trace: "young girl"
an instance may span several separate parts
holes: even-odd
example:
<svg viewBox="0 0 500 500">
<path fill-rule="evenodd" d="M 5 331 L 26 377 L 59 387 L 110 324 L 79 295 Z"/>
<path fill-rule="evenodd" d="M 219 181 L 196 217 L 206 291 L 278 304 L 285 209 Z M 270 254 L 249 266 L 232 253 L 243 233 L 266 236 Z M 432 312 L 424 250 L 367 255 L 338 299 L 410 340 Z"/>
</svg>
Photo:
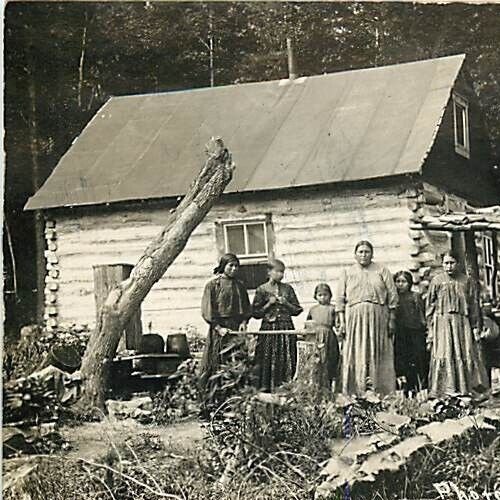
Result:
<svg viewBox="0 0 500 500">
<path fill-rule="evenodd" d="M 409 271 L 399 271 L 394 276 L 394 280 L 399 296 L 399 302 L 396 311 L 395 356 L 395 367 L 397 377 L 406 377 L 406 392 L 420 390 L 427 387 L 428 371 L 428 354 L 426 348 L 426 332 L 425 307 L 420 294 L 411 290 L 413 283 L 413 277 Z"/>
<path fill-rule="evenodd" d="M 240 263 L 235 254 L 226 254 L 221 257 L 219 264 L 214 270 L 215 277 L 206 284 L 202 300 L 202 316 L 209 325 L 209 331 L 201 364 L 200 385 L 202 390 L 208 391 L 210 376 L 218 369 L 219 365 L 226 362 L 238 347 L 238 341 L 237 336 L 227 332 L 232 331 L 244 331 L 251 316 L 251 310 L 247 291 L 243 283 L 236 278 Z"/>
<path fill-rule="evenodd" d="M 288 284 L 282 282 L 284 276 L 285 264 L 279 260 L 271 260 L 268 265 L 269 281 L 258 287 L 256 291 L 253 303 L 253 316 L 258 319 L 262 319 L 261 330 L 294 330 L 292 317 L 300 314 L 303 310 L 299 303 L 293 288 Z M 297 356 L 296 336 L 292 334 L 278 334 L 274 335 L 258 335 L 255 353 L 255 358 L 259 388 L 264 391 L 272 391 L 283 383 L 292 379 L 295 373 Z"/>
<path fill-rule="evenodd" d="M 325 369 L 321 371 L 327 374 L 327 378 L 324 382 L 327 388 L 333 388 L 333 381 L 337 378 L 339 361 L 339 347 L 337 337 L 333 329 L 335 322 L 335 307 L 331 304 L 332 294 L 329 284 L 321 283 L 316 286 L 314 293 L 314 299 L 319 303 L 310 309 L 307 320 L 313 320 L 318 333 L 318 344 L 320 347 L 320 357 L 321 363 Z"/>
<path fill-rule="evenodd" d="M 439 396 L 451 393 L 455 393 L 470 395 L 476 392 L 485 392 L 488 384 L 486 371 L 479 352 L 480 347 L 478 338 L 481 320 L 479 309 L 479 304 L 474 282 L 458 271 L 458 258 L 450 252 L 443 256 L 443 272 L 432 279 L 427 296 L 426 312 L 429 328 L 429 342 L 431 346 L 431 357 L 429 383 L 430 395 Z"/>
</svg>

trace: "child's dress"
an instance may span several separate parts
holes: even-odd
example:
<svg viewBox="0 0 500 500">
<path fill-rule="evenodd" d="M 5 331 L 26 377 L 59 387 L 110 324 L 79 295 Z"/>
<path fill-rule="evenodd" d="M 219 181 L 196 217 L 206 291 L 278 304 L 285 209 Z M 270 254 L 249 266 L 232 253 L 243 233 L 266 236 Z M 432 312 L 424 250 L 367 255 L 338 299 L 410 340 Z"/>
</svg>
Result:
<svg viewBox="0 0 500 500">
<path fill-rule="evenodd" d="M 314 321 L 317 332 L 317 338 L 320 355 L 320 362 L 323 368 L 322 372 L 327 374 L 327 380 L 323 381 L 326 387 L 330 388 L 333 380 L 337 378 L 339 365 L 339 347 L 337 337 L 333 329 L 335 322 L 335 307 L 331 304 L 322 305 L 318 304 L 310 309 L 307 319 Z"/>
<path fill-rule="evenodd" d="M 259 335 L 255 351 L 255 360 L 257 367 L 258 387 L 264 391 L 273 391 L 282 384 L 292 379 L 296 370 L 297 357 L 296 334 L 276 334 L 274 335 Z M 260 330 L 264 331 L 275 330 L 294 330 L 292 316 L 298 316 L 303 310 L 299 303 L 294 290 L 291 286 L 285 283 L 280 283 L 274 287 L 268 282 L 257 288 L 252 307 L 255 319 L 263 319 Z M 264 308 L 271 295 L 279 295 L 287 300 L 287 305 L 276 303 L 265 310 Z"/>
<path fill-rule="evenodd" d="M 429 358 L 426 346 L 426 333 L 425 306 L 419 293 L 408 291 L 399 295 L 399 302 L 396 312 L 395 357 L 395 363 L 396 375 L 399 377 L 405 376 L 407 383 L 407 390 L 415 390 L 427 388 L 428 382 L 428 374 Z"/>
</svg>

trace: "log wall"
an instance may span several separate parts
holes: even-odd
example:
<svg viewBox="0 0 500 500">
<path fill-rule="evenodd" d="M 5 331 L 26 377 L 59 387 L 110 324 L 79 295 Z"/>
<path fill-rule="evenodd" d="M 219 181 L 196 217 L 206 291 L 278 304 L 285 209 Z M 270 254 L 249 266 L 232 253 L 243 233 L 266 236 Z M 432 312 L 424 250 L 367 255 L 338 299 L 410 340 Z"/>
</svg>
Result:
<svg viewBox="0 0 500 500">
<path fill-rule="evenodd" d="M 408 268 L 411 264 L 412 241 L 409 232 L 410 205 L 415 196 L 401 187 L 352 191 L 308 191 L 299 197 L 293 193 L 281 195 L 279 199 L 271 196 L 247 197 L 238 201 L 225 201 L 213 208 L 205 220 L 194 232 L 185 249 L 144 301 L 142 311 L 143 326 L 146 332 L 148 323 L 152 321 L 153 331 L 164 333 L 190 327 L 205 333 L 206 326 L 200 316 L 200 301 L 204 285 L 212 276 L 212 270 L 217 260 L 215 222 L 229 219 L 242 220 L 265 214 L 271 214 L 274 233 L 274 254 L 288 265 L 285 280 L 294 286 L 306 311 L 313 303 L 312 295 L 315 285 L 320 282 L 327 282 L 334 286 L 340 269 L 353 263 L 353 247 L 360 238 L 369 239 L 375 245 L 375 260 L 384 264 L 392 271 Z M 53 254 L 57 264 L 57 296 L 55 302 L 57 322 L 95 323 L 95 311 L 92 266 L 98 264 L 135 263 L 148 243 L 160 230 L 168 215 L 168 208 L 155 208 L 140 206 L 136 209 L 106 210 L 85 215 L 63 211 L 52 215 L 57 237 L 57 248 Z M 296 321 L 296 326 L 302 326 L 306 313 Z"/>
<path fill-rule="evenodd" d="M 441 256 L 455 245 L 459 253 L 465 252 L 465 242 L 464 233 L 460 232 L 453 233 L 449 231 L 429 230 L 416 230 L 410 229 L 410 235 L 413 242 L 411 251 L 412 263 L 410 267 L 416 283 L 421 292 L 425 293 L 432 277 L 442 271 Z M 463 212 L 467 210 L 467 200 L 458 196 L 448 193 L 428 183 L 424 183 L 409 198 L 409 207 L 411 211 L 410 221 L 417 222 L 425 215 L 439 216 L 450 211 Z M 475 239 L 477 267 L 482 296 L 488 295 L 485 285 L 485 271 L 481 232 L 475 232 Z M 500 264 L 497 254 L 497 265 Z M 453 237 L 457 240 L 452 242 Z"/>
</svg>

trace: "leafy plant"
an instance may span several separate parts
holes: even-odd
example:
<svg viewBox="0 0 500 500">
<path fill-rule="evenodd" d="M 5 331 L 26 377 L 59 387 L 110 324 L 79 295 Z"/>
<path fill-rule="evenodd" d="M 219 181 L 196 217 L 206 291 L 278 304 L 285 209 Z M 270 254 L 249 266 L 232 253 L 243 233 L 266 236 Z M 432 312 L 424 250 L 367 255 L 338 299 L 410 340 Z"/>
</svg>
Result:
<svg viewBox="0 0 500 500">
<path fill-rule="evenodd" d="M 186 419 L 194 416 L 199 413 L 199 399 L 197 365 L 196 360 L 192 359 L 188 359 L 181 364 L 173 375 L 168 380 L 168 384 L 163 391 L 153 396 L 153 422 L 160 424 L 165 424 Z"/>
</svg>

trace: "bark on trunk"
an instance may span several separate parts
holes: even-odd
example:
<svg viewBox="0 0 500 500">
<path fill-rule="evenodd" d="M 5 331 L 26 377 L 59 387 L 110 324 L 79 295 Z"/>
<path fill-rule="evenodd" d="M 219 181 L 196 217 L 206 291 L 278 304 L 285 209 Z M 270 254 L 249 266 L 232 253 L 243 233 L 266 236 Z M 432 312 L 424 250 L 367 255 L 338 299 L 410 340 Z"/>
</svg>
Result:
<svg viewBox="0 0 500 500">
<path fill-rule="evenodd" d="M 322 355 L 321 350 L 316 340 L 299 341 L 297 343 L 297 352 L 298 356 L 297 363 L 297 368 L 295 376 L 295 383 L 302 388 L 307 388 L 313 393 L 318 394 L 323 390 L 328 390 L 329 386 L 326 362 L 322 361 Z"/>
<path fill-rule="evenodd" d="M 99 408 L 103 411 L 111 363 L 116 351 L 121 334 L 124 328 L 153 286 L 163 275 L 185 246 L 191 234 L 223 192 L 232 177 L 233 166 L 230 155 L 220 139 L 212 139 L 207 146 L 208 159 L 186 195 L 168 221 L 158 237 L 149 245 L 133 269 L 129 278 L 122 282 L 110 292 L 103 306 L 95 329 L 91 336 L 82 362 L 83 394 L 79 404 L 85 408 Z"/>
</svg>

